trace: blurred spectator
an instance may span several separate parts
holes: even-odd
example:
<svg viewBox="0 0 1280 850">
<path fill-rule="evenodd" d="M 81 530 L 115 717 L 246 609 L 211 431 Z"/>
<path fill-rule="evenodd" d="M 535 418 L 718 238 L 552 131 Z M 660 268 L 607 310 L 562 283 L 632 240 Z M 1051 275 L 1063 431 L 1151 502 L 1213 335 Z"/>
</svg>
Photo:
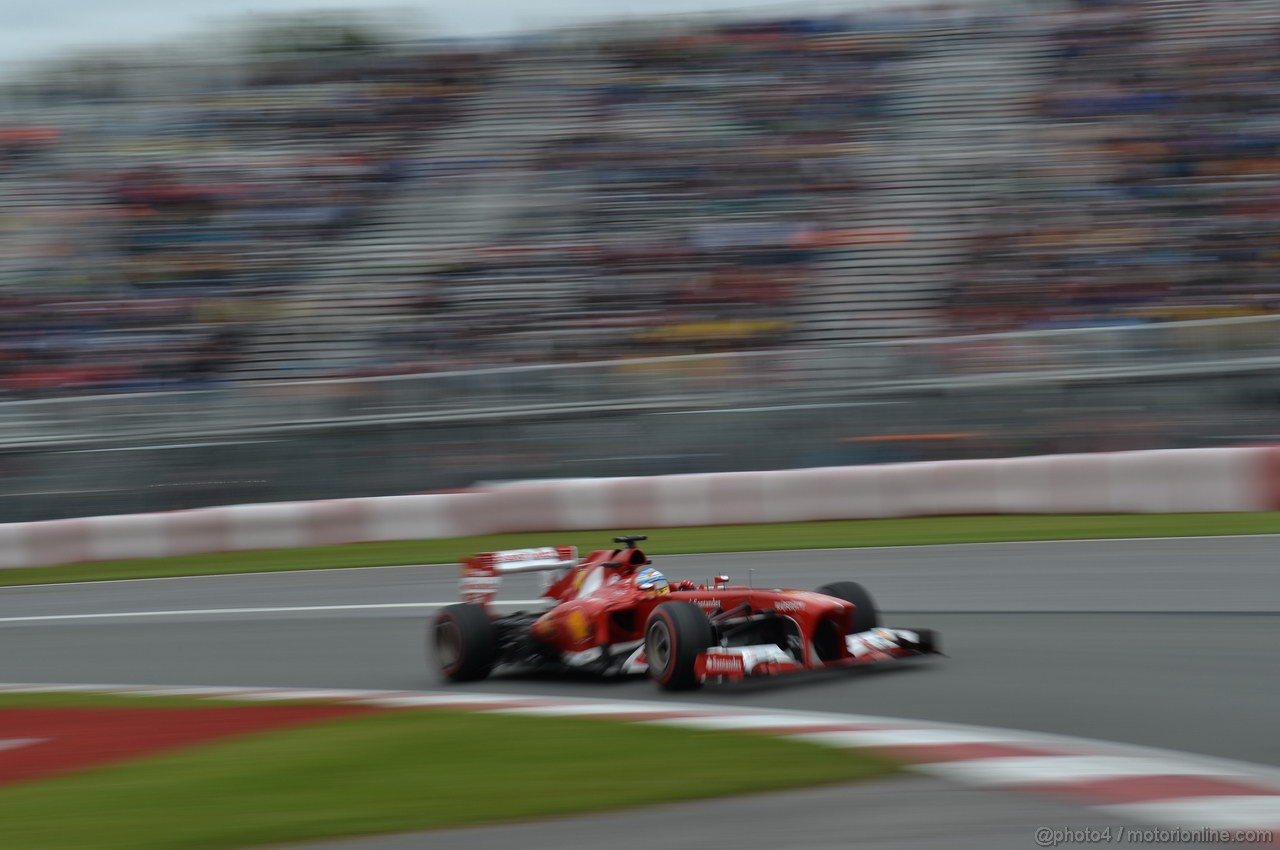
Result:
<svg viewBox="0 0 1280 850">
<path fill-rule="evenodd" d="M 950 328 L 962 332 L 1134 323 L 1274 311 L 1280 304 L 1280 23 L 1274 2 L 1170 3 L 1159 0 L 1081 0 L 1073 5 L 936 5 L 826 18 L 670 25 L 506 44 L 275 56 L 149 91 L 143 77 L 50 88 L 0 127 L 0 391 L 28 395 L 189 385 L 240 377 L 250 361 L 284 357 L 274 337 L 288 338 L 294 375 L 374 374 L 783 346 L 799 341 L 797 306 L 815 286 L 829 248 L 853 244 L 897 188 L 867 189 L 862 167 L 906 136 L 929 65 L 925 43 L 962 47 L 972 34 L 1018 41 L 1047 60 L 1024 147 L 1001 175 L 976 170 L 966 179 L 989 188 L 980 226 L 966 255 L 951 262 Z M 453 223 L 420 221 L 452 197 L 462 198 Z"/>
<path fill-rule="evenodd" d="M 1017 190 L 1005 197 L 975 242 L 968 265 L 960 270 L 950 316 L 958 330 L 1030 329 L 1248 315 L 1280 309 L 1280 36 L 1280 8 L 1273 3 L 1165 3 L 1158 0 L 1117 0 L 1105 3 L 1079 2 L 1073 10 L 1045 15 L 1054 60 L 1039 102 L 1044 160 L 1021 173 Z"/>
<path fill-rule="evenodd" d="M 304 58 L 265 66 L 234 87 L 194 93 L 188 100 L 136 97 L 59 112 L 90 124 L 60 135 L 56 130 L 0 130 L 0 299 L 0 391 L 31 394 L 150 388 L 205 382 L 225 376 L 240 355 L 252 326 L 277 310 L 280 297 L 304 275 L 308 252 L 360 226 L 402 179 L 408 154 L 431 132 L 456 120 L 462 105 L 483 88 L 488 66 L 480 55 L 451 51 L 347 60 Z M 105 109 L 108 121 L 91 120 Z"/>
</svg>

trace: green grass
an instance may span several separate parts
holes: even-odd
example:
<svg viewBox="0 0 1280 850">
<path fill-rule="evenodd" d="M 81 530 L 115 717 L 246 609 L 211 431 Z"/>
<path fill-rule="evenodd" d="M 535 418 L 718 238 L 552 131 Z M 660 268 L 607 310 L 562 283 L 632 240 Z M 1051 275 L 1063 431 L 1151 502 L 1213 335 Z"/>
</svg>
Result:
<svg viewBox="0 0 1280 850">
<path fill-rule="evenodd" d="M 652 538 L 644 547 L 652 554 L 715 552 L 1062 539 L 1203 536 L 1238 534 L 1280 533 L 1280 512 L 1142 515 L 1015 515 L 926 517 L 643 530 Z M 614 535 L 637 530 L 527 533 L 430 540 L 400 541 L 100 562 L 49 567 L 0 569 L 0 586 L 61 582 L 427 563 L 456 563 L 460 557 L 476 552 L 550 544 L 577 545 L 582 552 L 606 547 Z"/>
<path fill-rule="evenodd" d="M 30 850 L 136 850 L 233 848 L 544 817 L 691 799 L 868 779 L 894 773 L 899 765 L 878 757 L 766 736 L 650 727 L 599 720 L 502 716 L 427 710 L 398 710 L 243 737 L 36 782 L 0 787 L 2 846 Z"/>
</svg>

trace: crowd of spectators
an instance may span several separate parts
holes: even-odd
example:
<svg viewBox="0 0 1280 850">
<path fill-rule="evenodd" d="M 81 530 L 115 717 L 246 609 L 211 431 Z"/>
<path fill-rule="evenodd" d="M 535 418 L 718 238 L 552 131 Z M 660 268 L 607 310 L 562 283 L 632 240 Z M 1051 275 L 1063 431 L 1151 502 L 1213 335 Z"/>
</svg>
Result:
<svg viewBox="0 0 1280 850">
<path fill-rule="evenodd" d="M 385 333 L 375 371 L 431 370 L 457 363 L 563 360 L 787 345 L 794 337 L 793 304 L 813 281 L 822 252 L 877 220 L 860 178 L 860 154 L 882 144 L 901 111 L 899 65 L 917 51 L 917 26 L 949 20 L 944 8 L 937 19 L 876 16 L 706 26 L 656 35 L 597 38 L 588 54 L 601 70 L 594 79 L 566 82 L 587 100 L 591 120 L 533 153 L 530 203 L 495 223 L 487 245 L 419 270 L 422 289 Z M 451 48 L 359 59 L 325 57 L 264 67 L 229 84 L 153 99 L 114 92 L 82 128 L 16 121 L 0 124 L 0 393 L 40 394 L 180 385 L 225 377 L 251 346 L 255 329 L 306 288 L 313 251 L 376 226 L 376 211 L 414 179 L 414 158 L 433 133 L 459 121 L 467 106 L 489 91 L 512 50 Z M 989 214 L 955 273 L 947 317 L 954 331 L 994 331 L 1236 315 L 1280 310 L 1280 25 L 1273 2 L 1171 4 L 1157 0 L 1081 0 L 1073 7 L 1012 7 L 987 23 L 1017 20 L 1019 37 L 1041 38 L 1049 57 L 1032 137 L 990 194 Z M 520 47 L 578 62 L 581 46 Z"/>
<path fill-rule="evenodd" d="M 397 360 L 425 367 L 430 356 L 483 348 L 506 361 L 678 354 L 787 344 L 795 327 L 790 305 L 814 276 L 813 263 L 862 204 L 856 154 L 883 127 L 897 62 L 912 52 L 907 30 L 875 31 L 851 22 L 805 20 L 719 26 L 699 33 L 603 41 L 592 56 L 607 69 L 585 87 L 590 127 L 544 145 L 533 164 L 539 179 L 530 194 L 540 200 L 522 214 L 511 215 L 490 246 L 432 276 L 433 296 L 421 305 L 432 321 L 396 337 Z"/>
<path fill-rule="evenodd" d="M 1082 3 L 1072 10 L 1044 16 L 1053 59 L 1037 107 L 1043 122 L 1037 143 L 1039 161 L 1019 174 L 1013 189 L 998 196 L 994 215 L 976 239 L 969 262 L 959 269 L 950 314 L 956 330 L 996 331 L 1250 315 L 1280 311 L 1280 5 L 1254 2 L 1174 4 L 1151 0 Z"/>
<path fill-rule="evenodd" d="M 305 277 L 307 252 L 354 230 L 387 198 L 411 166 L 410 155 L 430 132 L 455 120 L 466 102 L 485 87 L 489 65 L 479 54 L 452 52 L 358 61 L 306 60 L 256 71 L 233 85 L 194 92 L 188 99 L 117 94 L 107 103 L 80 104 L 80 113 L 111 116 L 63 134 L 29 129 L 0 137 L 24 142 L 0 166 L 0 391 L 32 394 L 183 386 L 218 379 L 241 356 L 253 324 L 269 317 Z"/>
</svg>

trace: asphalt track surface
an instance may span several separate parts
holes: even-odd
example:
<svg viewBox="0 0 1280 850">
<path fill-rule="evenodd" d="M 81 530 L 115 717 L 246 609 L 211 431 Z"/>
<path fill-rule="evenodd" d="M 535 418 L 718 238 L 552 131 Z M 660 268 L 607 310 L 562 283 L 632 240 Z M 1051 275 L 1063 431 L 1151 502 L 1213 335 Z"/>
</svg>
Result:
<svg viewBox="0 0 1280 850">
<path fill-rule="evenodd" d="M 552 847 L 561 850 L 691 850 L 743 850 L 747 848 L 800 848 L 804 850 L 849 850 L 858 846 L 887 850 L 1029 850 L 1036 847 L 1036 829 L 1081 825 L 1079 809 L 1050 800 L 956 786 L 924 777 L 904 776 L 877 782 L 682 803 L 533 824 L 523 823 L 334 841 L 310 845 L 308 850 L 419 850 L 438 847 L 453 850 L 487 850 L 491 848 Z M 1119 836 L 1134 824 L 1090 813 L 1087 826 Z M 1179 844 L 1190 850 L 1222 850 L 1224 845 Z"/>
<path fill-rule="evenodd" d="M 1014 728 L 1153 746 L 1280 766 L 1280 736 L 1274 732 L 1280 697 L 1280 561 L 1277 536 L 998 544 L 661 557 L 656 561 L 671 578 L 705 578 L 723 570 L 737 583 L 810 588 L 849 577 L 867 584 L 878 599 L 887 625 L 938 628 L 949 657 L 867 671 L 840 671 L 707 688 L 679 700 L 896 716 Z M 444 687 L 424 659 L 424 624 L 438 605 L 456 601 L 456 568 L 436 566 L 286 573 L 0 588 L 0 681 L 227 685 L 414 690 Z M 609 681 L 505 675 L 455 689 L 571 697 L 661 699 L 645 678 Z M 509 577 L 500 597 L 523 600 L 537 596 L 533 576 Z"/>
</svg>

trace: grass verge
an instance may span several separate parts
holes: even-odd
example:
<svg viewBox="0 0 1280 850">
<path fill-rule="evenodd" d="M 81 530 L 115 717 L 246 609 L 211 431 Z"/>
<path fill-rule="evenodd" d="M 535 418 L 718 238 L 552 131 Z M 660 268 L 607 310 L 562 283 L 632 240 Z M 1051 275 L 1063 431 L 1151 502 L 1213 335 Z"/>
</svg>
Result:
<svg viewBox="0 0 1280 850">
<path fill-rule="evenodd" d="M 661 529 L 652 529 L 645 550 L 656 555 L 691 553 L 1011 541 L 1200 536 L 1280 533 L 1280 512 L 1140 515 L 1016 515 L 927 517 Z M 456 563 L 460 557 L 476 552 L 550 544 L 577 545 L 582 552 L 605 547 L 615 534 L 634 533 L 635 530 L 525 533 L 428 540 L 399 541 L 99 562 L 48 567 L 0 569 L 0 585 L 21 585 L 45 583 L 429 563 Z"/>
<path fill-rule="evenodd" d="M 523 717 L 409 709 L 391 711 L 245 737 L 31 783 L 0 787 L 5 846 L 33 850 L 140 850 L 233 848 L 571 814 L 683 800 L 868 779 L 896 772 L 897 764 L 865 753 L 843 751 L 767 736 L 661 728 L 600 720 Z M 110 697 L 63 696 L 47 704 L 108 705 Z M 138 704 L 138 698 L 121 697 L 124 705 Z"/>
</svg>

